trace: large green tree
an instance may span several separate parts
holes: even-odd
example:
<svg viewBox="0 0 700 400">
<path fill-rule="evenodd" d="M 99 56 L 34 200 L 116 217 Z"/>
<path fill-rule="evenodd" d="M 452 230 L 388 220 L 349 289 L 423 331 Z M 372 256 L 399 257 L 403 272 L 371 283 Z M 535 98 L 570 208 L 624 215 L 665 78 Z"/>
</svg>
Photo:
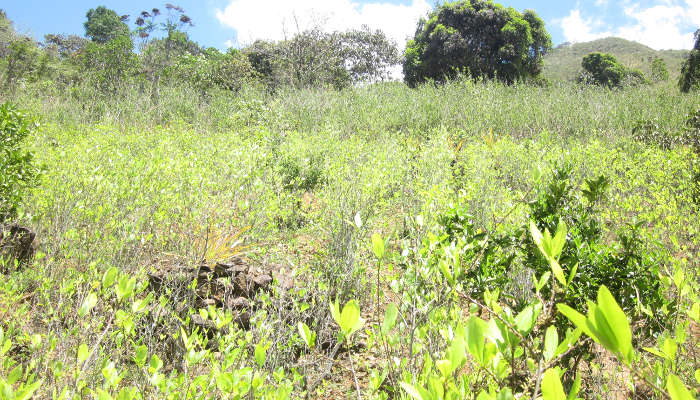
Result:
<svg viewBox="0 0 700 400">
<path fill-rule="evenodd" d="M 509 83 L 539 76 L 542 69 L 542 57 L 552 48 L 551 37 L 544 27 L 544 23 L 534 11 L 528 10 L 521 13 L 512 8 L 506 8 L 491 1 L 477 0 L 463 0 L 440 5 L 424 19 L 419 22 L 414 38 L 407 43 L 405 53 L 403 69 L 406 82 L 411 86 L 428 80 L 443 81 L 461 74 L 468 74 L 474 78 L 498 79 Z"/>
<path fill-rule="evenodd" d="M 700 28 L 695 33 L 695 42 L 694 47 L 690 52 L 687 59 L 686 59 L 681 68 L 679 83 L 680 90 L 685 93 L 700 87 Z"/>
<path fill-rule="evenodd" d="M 621 85 L 626 73 L 626 69 L 613 55 L 606 53 L 595 52 L 585 56 L 582 60 L 582 67 L 585 73 L 579 78 L 579 82 L 586 83 L 596 84 L 609 87 L 617 87 Z"/>
<path fill-rule="evenodd" d="M 87 20 L 84 24 L 85 31 L 85 35 L 93 41 L 99 43 L 104 44 L 117 37 L 124 36 L 128 36 L 130 32 L 128 27 L 125 22 L 128 16 L 119 16 L 115 11 L 100 5 L 99 7 L 89 10 L 86 15 Z"/>
</svg>

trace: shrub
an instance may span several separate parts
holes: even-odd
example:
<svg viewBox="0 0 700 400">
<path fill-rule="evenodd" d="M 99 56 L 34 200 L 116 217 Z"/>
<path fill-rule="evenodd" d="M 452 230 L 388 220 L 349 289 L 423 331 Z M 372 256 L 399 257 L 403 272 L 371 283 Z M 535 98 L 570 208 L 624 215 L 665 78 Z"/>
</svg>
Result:
<svg viewBox="0 0 700 400">
<path fill-rule="evenodd" d="M 0 108 L 0 169 L 2 173 L 0 177 L 0 223 L 16 216 L 17 208 L 21 202 L 27 188 L 35 184 L 40 169 L 33 164 L 33 154 L 21 147 L 22 141 L 31 134 L 33 123 L 29 118 L 10 103 L 4 103 Z"/>
<path fill-rule="evenodd" d="M 665 61 L 661 58 L 657 57 L 652 61 L 651 68 L 651 79 L 655 82 L 667 81 L 669 78 L 669 73 Z"/>
<path fill-rule="evenodd" d="M 613 55 L 606 53 L 594 52 L 584 57 L 582 61 L 582 66 L 585 75 L 579 76 L 579 82 L 584 83 L 590 83 L 608 87 L 620 87 L 626 74 L 626 69 Z"/>
<path fill-rule="evenodd" d="M 681 68 L 679 83 L 680 90 L 685 93 L 689 92 L 700 87 L 700 28 L 695 33 L 695 43 L 693 48 Z"/>
</svg>

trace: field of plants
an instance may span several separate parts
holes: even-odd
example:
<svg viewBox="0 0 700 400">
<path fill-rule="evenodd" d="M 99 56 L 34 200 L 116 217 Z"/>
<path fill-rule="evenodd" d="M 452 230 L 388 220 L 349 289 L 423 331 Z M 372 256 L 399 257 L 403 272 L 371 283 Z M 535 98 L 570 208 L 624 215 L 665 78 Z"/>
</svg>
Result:
<svg viewBox="0 0 700 400">
<path fill-rule="evenodd" d="M 7 251 L 0 286 L 0 398 L 197 399 L 231 398 L 484 399 L 695 399 L 700 385 L 698 274 L 700 235 L 699 96 L 680 93 L 672 82 L 614 90 L 561 82 L 544 87 L 458 80 L 444 85 L 425 84 L 412 89 L 395 82 L 342 89 L 284 89 L 272 94 L 252 87 L 203 97 L 190 88 L 164 87 L 157 106 L 136 89 L 114 97 L 79 90 L 61 91 L 48 82 L 26 86 L 3 112 L 3 129 L 29 130 L 22 149 L 31 151 L 40 173 L 16 210 L 18 223 L 36 232 L 31 258 Z"/>
</svg>

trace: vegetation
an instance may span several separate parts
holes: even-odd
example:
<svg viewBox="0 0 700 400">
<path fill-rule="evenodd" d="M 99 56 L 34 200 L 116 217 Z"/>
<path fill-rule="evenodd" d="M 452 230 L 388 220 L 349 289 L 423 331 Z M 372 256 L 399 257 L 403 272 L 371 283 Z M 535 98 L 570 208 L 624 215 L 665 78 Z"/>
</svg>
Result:
<svg viewBox="0 0 700 400">
<path fill-rule="evenodd" d="M 591 53 L 598 52 L 611 54 L 621 63 L 631 69 L 637 69 L 641 71 L 647 76 L 653 76 L 652 65 L 654 59 L 658 58 L 663 59 L 668 69 L 671 79 L 677 80 L 681 66 L 688 54 L 688 50 L 655 50 L 641 44 L 620 38 L 611 37 L 588 42 L 569 44 L 562 44 L 551 50 L 544 58 L 544 66 L 543 73 L 544 77 L 550 80 L 574 80 L 581 68 L 581 59 Z"/>
<path fill-rule="evenodd" d="M 652 61 L 651 66 L 651 76 L 653 81 L 656 82 L 667 81 L 669 78 L 669 72 L 663 59 L 657 57 Z"/>
<path fill-rule="evenodd" d="M 679 86 L 682 92 L 688 92 L 697 88 L 700 83 L 700 28 L 695 33 L 695 42 L 694 47 L 691 51 L 687 59 L 682 66 L 679 81 Z"/>
<path fill-rule="evenodd" d="M 462 74 L 476 78 L 498 79 L 508 83 L 539 77 L 542 67 L 542 58 L 552 46 L 550 36 L 544 27 L 544 23 L 534 11 L 528 10 L 522 13 L 489 1 L 476 0 L 451 2 L 438 6 L 435 11 L 431 12 L 427 20 L 423 19 L 419 22 L 415 37 L 407 43 L 404 57 L 403 70 L 406 83 L 412 86 L 430 80 L 442 82 Z"/>
<path fill-rule="evenodd" d="M 96 43 L 55 35 L 34 47 L 36 66 L 13 81 L 15 90 L 1 92 L 0 125 L 0 199 L 6 206 L 0 229 L 0 400 L 39 398 L 74 399 L 234 399 L 341 398 L 384 399 L 573 399 L 628 398 L 687 400 L 697 398 L 700 379 L 697 357 L 700 310 L 697 257 L 700 241 L 700 98 L 680 92 L 674 81 L 617 88 L 555 80 L 546 85 L 462 77 L 438 85 L 383 82 L 393 48 L 380 32 L 300 32 L 285 42 L 263 42 L 223 53 L 189 41 L 184 10 L 171 6 L 162 14 L 152 9 L 134 21 L 136 35 Z M 5 258 L 21 228 L 36 234 L 35 251 Z M 328 49 L 349 46 L 341 64 Z M 130 52 L 126 41 L 136 40 L 142 51 Z M 312 61 L 300 56 L 311 49 L 320 57 Z M 0 64 L 5 72 L 10 52 L 4 52 Z M 9 41 L 27 40 L 13 33 Z"/>
<path fill-rule="evenodd" d="M 3 172 L 0 176 L 0 224 L 15 217 L 19 205 L 26 192 L 36 181 L 39 171 L 33 163 L 33 154 L 23 148 L 24 142 L 31 133 L 33 123 L 22 113 L 9 103 L 0 104 L 0 168 Z"/>
<path fill-rule="evenodd" d="M 583 57 L 582 64 L 583 71 L 577 80 L 581 83 L 585 83 L 601 85 L 609 88 L 620 87 L 624 85 L 646 83 L 647 79 L 641 71 L 637 70 L 630 70 L 616 60 L 611 54 L 595 52 Z"/>
</svg>

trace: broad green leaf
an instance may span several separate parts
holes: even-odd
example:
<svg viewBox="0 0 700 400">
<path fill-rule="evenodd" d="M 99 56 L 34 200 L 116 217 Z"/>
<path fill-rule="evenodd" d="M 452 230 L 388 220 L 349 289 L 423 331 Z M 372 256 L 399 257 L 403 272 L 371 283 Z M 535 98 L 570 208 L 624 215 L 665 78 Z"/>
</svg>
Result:
<svg viewBox="0 0 700 400">
<path fill-rule="evenodd" d="M 82 304 L 79 310 L 79 316 L 83 317 L 87 315 L 95 306 L 97 303 L 97 298 L 96 294 L 91 292 L 87 295 Z"/>
<path fill-rule="evenodd" d="M 558 260 L 561 253 L 566 242 L 566 238 L 567 230 L 566 224 L 561 220 L 559 221 L 555 235 L 552 240 L 552 247 L 551 251 L 552 251 L 551 257 Z"/>
<path fill-rule="evenodd" d="M 149 364 L 149 371 L 152 373 L 160 370 L 163 366 L 164 365 L 162 361 L 157 355 L 158 354 L 153 354 L 150 359 Z"/>
<path fill-rule="evenodd" d="M 348 339 L 353 333 L 362 328 L 364 324 L 364 319 L 360 317 L 360 309 L 356 300 L 352 299 L 343 308 L 342 312 L 340 314 L 340 320 L 337 321 L 345 338 Z"/>
<path fill-rule="evenodd" d="M 543 353 L 546 361 L 549 361 L 554 358 L 558 345 L 558 332 L 554 326 L 549 326 L 545 334 L 544 348 Z"/>
<path fill-rule="evenodd" d="M 469 352 L 479 364 L 483 364 L 483 355 L 485 336 L 484 334 L 487 329 L 487 323 L 479 318 L 472 315 L 469 320 L 466 327 L 466 334 L 467 348 Z"/>
<path fill-rule="evenodd" d="M 610 292 L 605 286 L 600 286 L 598 293 L 598 306 L 597 310 L 600 310 L 609 326 L 617 344 L 618 350 L 628 365 L 632 362 L 634 357 L 633 353 L 631 329 L 627 317 L 619 306 Z M 598 313 L 595 314 L 597 323 L 598 321 Z"/>
<path fill-rule="evenodd" d="M 542 396 L 543 400 L 567 400 L 567 397 L 565 393 L 558 374 L 556 370 L 549 368 L 551 369 L 546 370 L 542 378 L 541 385 Z"/>
<path fill-rule="evenodd" d="M 372 245 L 374 254 L 377 258 L 381 260 L 383 258 L 385 250 L 385 243 L 381 236 L 379 234 L 375 233 L 376 234 L 373 234 L 371 239 L 372 241 Z"/>
<path fill-rule="evenodd" d="M 23 370 L 21 365 L 19 365 L 12 369 L 8 375 L 7 380 L 7 384 L 11 385 L 15 384 L 21 378 L 23 374 Z"/>
<path fill-rule="evenodd" d="M 542 309 L 541 303 L 536 303 L 528 306 L 523 309 L 515 318 L 515 325 L 518 331 L 524 336 L 528 334 L 533 328 Z"/>
<path fill-rule="evenodd" d="M 549 258 L 548 260 L 553 274 L 558 281 L 559 281 L 562 286 L 566 287 L 567 283 L 564 272 L 560 265 L 558 261 L 552 258 Z"/>
<path fill-rule="evenodd" d="M 259 368 L 262 368 L 266 360 L 266 358 L 267 346 L 265 346 L 262 342 L 257 344 L 255 348 L 254 353 L 255 360 Z"/>
<path fill-rule="evenodd" d="M 568 396 L 566 400 L 576 400 L 581 387 L 581 379 L 580 374 L 577 373 Z"/>
<path fill-rule="evenodd" d="M 387 307 L 385 313 L 384 320 L 381 327 L 381 332 L 386 335 L 394 326 L 397 320 L 399 311 L 397 306 L 391 302 Z"/>
<path fill-rule="evenodd" d="M 430 394 L 432 399 L 444 399 L 444 386 L 442 381 L 440 377 L 434 375 L 428 376 L 428 386 Z"/>
<path fill-rule="evenodd" d="M 400 385 L 403 390 L 410 396 L 414 399 L 417 400 L 426 400 L 428 399 L 424 399 L 420 392 L 415 387 L 408 383 L 404 382 L 400 382 Z"/>
<path fill-rule="evenodd" d="M 454 336 L 450 344 L 449 353 L 450 363 L 453 369 L 461 367 L 466 358 L 465 353 L 465 342 L 464 338 L 463 333 L 460 332 Z"/>
<path fill-rule="evenodd" d="M 451 374 L 454 369 L 450 360 L 437 360 L 435 364 L 437 368 L 440 372 L 443 377 L 447 377 Z"/>
<path fill-rule="evenodd" d="M 104 290 L 108 289 L 115 283 L 118 272 L 118 269 L 115 267 L 111 267 L 103 274 L 102 283 L 102 290 Z"/>
<path fill-rule="evenodd" d="M 44 381 L 40 380 L 29 385 L 18 391 L 15 395 L 14 400 L 26 400 L 31 399 L 33 395 L 41 386 Z"/>
<path fill-rule="evenodd" d="M 588 326 L 587 320 L 585 316 L 567 305 L 561 303 L 556 305 L 559 312 L 569 319 L 574 325 L 574 326 L 593 339 L 599 341 L 595 336 L 595 335 Z"/>
<path fill-rule="evenodd" d="M 577 272 L 578 264 L 577 262 L 572 268 L 569 274 L 569 277 L 567 281 L 567 286 L 570 285 Z"/>
<path fill-rule="evenodd" d="M 666 388 L 672 400 L 695 400 L 695 398 L 689 390 L 685 386 L 679 378 L 675 375 L 672 374 L 668 376 L 667 381 Z"/>
<path fill-rule="evenodd" d="M 455 281 L 454 276 L 448 265 L 446 260 L 442 259 L 441 258 L 438 262 L 438 268 L 439 268 L 443 275 L 450 285 L 454 285 Z"/>
<path fill-rule="evenodd" d="M 543 255 L 547 256 L 542 246 L 543 236 L 539 229 L 534 222 L 535 221 L 530 221 L 529 228 L 530 226 L 530 232 L 534 242 L 543 254 Z"/>
<path fill-rule="evenodd" d="M 312 349 L 315 343 L 315 333 L 313 333 L 305 323 L 299 322 L 298 325 L 298 330 L 303 341 L 304 341 L 308 348 Z"/>
<path fill-rule="evenodd" d="M 548 281 L 551 275 L 552 274 L 548 271 L 547 271 L 543 273 L 538 282 L 536 282 L 536 292 L 538 292 L 539 293 L 544 286 Z"/>
<path fill-rule="evenodd" d="M 676 354 L 678 346 L 676 342 L 672 339 L 667 337 L 664 341 L 661 347 L 661 349 L 669 361 L 674 361 L 676 357 Z"/>
<path fill-rule="evenodd" d="M 700 323 L 700 302 L 695 302 L 690 308 L 687 312 L 688 316 L 696 322 Z"/>
<path fill-rule="evenodd" d="M 514 400 L 514 397 L 510 388 L 506 387 L 501 390 L 496 397 L 496 400 Z"/>
<path fill-rule="evenodd" d="M 135 353 L 134 360 L 136 364 L 140 367 L 144 366 L 148 355 L 148 351 L 146 346 L 144 345 L 140 345 L 142 346 L 137 346 L 135 349 Z"/>
<path fill-rule="evenodd" d="M 336 322 L 340 327 L 341 315 L 339 308 L 338 299 L 337 299 L 333 302 L 329 303 L 329 307 L 331 314 L 331 315 Z"/>
<path fill-rule="evenodd" d="M 98 393 L 97 400 L 113 400 L 113 397 L 106 391 L 102 389 L 98 389 Z"/>
<path fill-rule="evenodd" d="M 88 357 L 89 355 L 89 351 L 87 345 L 84 343 L 78 346 L 77 356 L 78 364 L 82 364 Z"/>
<path fill-rule="evenodd" d="M 665 354 L 655 348 L 645 347 L 643 347 L 643 351 L 644 350 L 659 357 L 660 358 L 665 359 L 667 358 Z"/>
<path fill-rule="evenodd" d="M 233 377 L 232 373 L 228 372 L 220 372 L 216 377 L 216 384 L 218 389 L 225 393 L 229 393 L 233 392 L 234 388 L 234 384 Z"/>
</svg>

